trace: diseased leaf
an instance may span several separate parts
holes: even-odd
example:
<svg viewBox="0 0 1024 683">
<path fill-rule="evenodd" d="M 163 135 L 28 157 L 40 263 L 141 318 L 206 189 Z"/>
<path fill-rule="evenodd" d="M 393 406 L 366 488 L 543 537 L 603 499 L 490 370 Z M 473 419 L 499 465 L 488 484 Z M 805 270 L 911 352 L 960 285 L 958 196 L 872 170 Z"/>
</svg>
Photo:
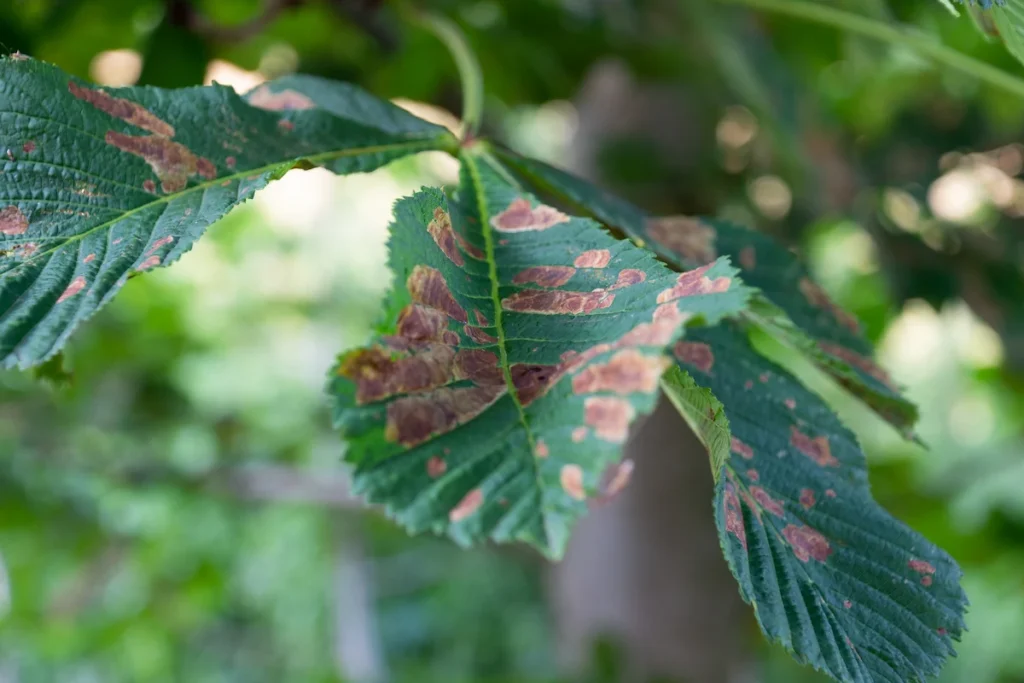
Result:
<svg viewBox="0 0 1024 683">
<path fill-rule="evenodd" d="M 717 424 L 718 433 L 728 430 L 732 451 L 716 490 L 715 513 L 723 548 L 745 600 L 753 605 L 764 632 L 793 651 L 797 658 L 844 682 L 919 681 L 936 674 L 962 632 L 966 599 L 959 583 L 961 573 L 953 559 L 882 509 L 870 496 L 864 456 L 855 439 L 818 395 L 807 390 L 788 372 L 755 352 L 738 326 L 728 322 L 714 329 L 693 330 L 686 342 L 706 345 L 715 354 L 682 354 L 680 363 L 699 385 L 709 388 L 725 405 L 729 421 Z"/>
<path fill-rule="evenodd" d="M 51 65 L 22 57 L 0 59 L 0 357 L 2 367 L 36 365 L 58 352 L 77 325 L 112 298 L 131 275 L 176 261 L 213 222 L 298 163 L 321 165 L 337 173 L 368 172 L 408 153 L 453 147 L 452 135 L 356 88 L 309 77 L 291 77 L 260 87 L 247 96 L 252 106 L 228 88 L 219 86 L 168 90 L 152 88 L 99 89 L 71 77 Z"/>
<path fill-rule="evenodd" d="M 564 202 L 582 215 L 588 215 L 648 245 L 667 260 L 681 268 L 694 268 L 727 254 L 740 268 L 745 282 L 760 289 L 767 300 L 757 297 L 762 303 L 758 320 L 745 313 L 747 318 L 784 337 L 784 342 L 809 354 L 815 362 L 885 419 L 909 436 L 917 417 L 917 408 L 902 396 L 883 370 L 871 359 L 872 349 L 862 335 L 856 318 L 833 303 L 822 289 L 811 280 L 805 268 L 794 255 L 770 237 L 725 221 L 686 217 L 650 218 L 639 208 L 583 180 L 538 161 L 525 158 L 503 149 L 497 149 L 499 157 L 532 185 Z"/>
<path fill-rule="evenodd" d="M 660 375 L 672 360 L 668 352 L 688 320 L 712 323 L 745 307 L 748 294 L 724 259 L 681 275 L 660 264 L 650 252 L 610 237 L 592 220 L 571 217 L 522 193 L 482 157 L 464 151 L 462 179 L 455 202 L 437 190 L 425 190 L 397 203 L 390 241 L 390 265 L 395 275 L 389 331 L 368 347 L 342 355 L 330 387 L 337 400 L 336 423 L 349 441 L 347 460 L 355 465 L 355 486 L 413 532 L 446 532 L 463 545 L 484 539 L 531 542 L 552 558 L 562 555 L 572 523 L 587 510 L 587 499 L 608 495 L 623 485 L 628 470 L 615 469 L 631 421 L 654 408 Z"/>
</svg>

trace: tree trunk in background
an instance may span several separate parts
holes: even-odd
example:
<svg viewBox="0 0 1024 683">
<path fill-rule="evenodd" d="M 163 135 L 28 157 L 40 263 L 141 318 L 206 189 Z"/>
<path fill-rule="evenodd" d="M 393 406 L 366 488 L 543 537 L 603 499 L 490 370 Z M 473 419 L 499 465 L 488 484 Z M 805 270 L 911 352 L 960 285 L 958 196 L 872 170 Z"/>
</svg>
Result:
<svg viewBox="0 0 1024 683">
<path fill-rule="evenodd" d="M 575 529 L 564 561 L 553 567 L 550 585 L 559 638 L 559 654 L 567 672 L 575 674 L 585 672 L 592 661 L 595 639 L 607 637 L 620 648 L 629 681 L 643 681 L 658 676 L 687 683 L 734 683 L 752 680 L 744 651 L 750 616 L 722 556 L 714 525 L 712 505 L 713 483 L 706 452 L 671 405 L 663 398 L 655 412 L 636 426 L 624 452 L 635 464 L 632 480 L 613 502 L 595 508 Z M 685 129 L 686 116 L 675 99 L 636 85 L 620 65 L 596 66 L 578 101 L 580 124 L 572 162 L 576 172 L 593 177 L 599 145 L 610 136 L 656 132 L 652 121 L 671 122 L 672 136 Z M 686 140 L 656 140 L 658 144 L 685 148 Z"/>
</svg>

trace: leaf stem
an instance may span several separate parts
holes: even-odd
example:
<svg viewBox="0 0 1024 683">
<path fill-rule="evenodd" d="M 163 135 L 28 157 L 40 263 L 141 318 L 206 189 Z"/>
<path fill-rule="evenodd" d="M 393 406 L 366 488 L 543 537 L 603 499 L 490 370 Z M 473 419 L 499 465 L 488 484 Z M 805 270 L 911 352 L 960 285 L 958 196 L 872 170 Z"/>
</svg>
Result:
<svg viewBox="0 0 1024 683">
<path fill-rule="evenodd" d="M 484 91 L 482 71 L 477 59 L 460 28 L 448 18 L 432 13 L 421 12 L 416 15 L 419 22 L 433 33 L 445 44 L 453 58 L 460 76 L 463 97 L 461 137 L 465 140 L 475 138 L 479 131 L 483 114 Z"/>
<path fill-rule="evenodd" d="M 1010 73 L 948 47 L 929 36 L 912 28 L 891 24 L 817 3 L 800 0 L 719 0 L 719 2 L 746 6 L 754 9 L 775 13 L 832 27 L 895 45 L 908 46 L 920 54 L 938 63 L 972 76 L 1024 99 L 1024 80 Z"/>
</svg>

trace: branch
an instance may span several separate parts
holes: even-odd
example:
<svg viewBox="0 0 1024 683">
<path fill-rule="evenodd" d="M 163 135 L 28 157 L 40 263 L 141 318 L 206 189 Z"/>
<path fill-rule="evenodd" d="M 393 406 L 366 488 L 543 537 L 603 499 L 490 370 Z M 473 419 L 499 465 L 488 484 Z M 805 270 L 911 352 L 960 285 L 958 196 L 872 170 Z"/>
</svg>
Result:
<svg viewBox="0 0 1024 683">
<path fill-rule="evenodd" d="M 924 33 L 912 28 L 889 24 L 878 20 L 833 8 L 823 4 L 801 0 L 718 0 L 725 3 L 739 5 L 813 22 L 899 46 L 905 46 L 934 61 L 971 76 L 1019 97 L 1024 97 L 1024 80 L 1007 72 L 948 47 Z"/>
<path fill-rule="evenodd" d="M 204 37 L 221 42 L 242 42 L 258 34 L 274 21 L 285 9 L 301 6 L 306 0 L 265 0 L 262 13 L 246 22 L 231 26 L 221 26 L 213 23 L 191 4 L 191 0 L 167 0 L 166 4 L 168 20 L 174 25 L 181 26 Z"/>
</svg>

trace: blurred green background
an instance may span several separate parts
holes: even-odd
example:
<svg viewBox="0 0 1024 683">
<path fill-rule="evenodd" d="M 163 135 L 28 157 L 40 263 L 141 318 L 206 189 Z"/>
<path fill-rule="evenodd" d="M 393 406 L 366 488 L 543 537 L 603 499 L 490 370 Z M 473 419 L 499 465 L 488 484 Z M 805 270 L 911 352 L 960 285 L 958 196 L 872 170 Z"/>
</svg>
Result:
<svg viewBox="0 0 1024 683">
<path fill-rule="evenodd" d="M 422 185 L 453 182 L 454 161 L 426 154 L 370 175 L 336 178 L 323 171 L 295 171 L 229 216 L 173 268 L 138 278 L 76 336 L 64 361 L 70 384 L 55 363 L 42 383 L 28 373 L 0 372 L 0 549 L 6 569 L 0 637 L 0 682 L 256 682 L 268 681 L 533 682 L 561 680 L 543 562 L 519 549 L 461 551 L 443 540 L 407 537 L 376 513 L 361 512 L 346 492 L 341 440 L 331 432 L 322 387 L 334 355 L 367 339 L 389 281 L 384 244 L 391 203 Z M 481 58 L 488 88 L 487 132 L 521 150 L 595 176 L 652 211 L 721 214 L 757 226 L 799 249 L 829 292 L 863 319 L 883 361 L 921 407 L 924 450 L 906 444 L 864 410 L 837 396 L 837 407 L 858 431 L 872 462 L 874 492 L 883 505 L 957 557 L 965 571 L 970 631 L 940 680 L 951 683 L 1024 682 L 1024 226 L 1024 100 L 920 60 L 912 51 L 703 0 L 452 0 L 427 4 L 459 21 Z M 349 80 L 444 123 L 458 113 L 459 88 L 453 63 L 437 40 L 399 21 L 387 3 L 364 0 L 269 1 L 247 0 L 5 0 L 0 3 L 0 50 L 27 53 L 105 85 L 146 84 L 174 87 L 217 81 L 245 90 L 266 79 L 299 70 Z M 934 0 L 832 0 L 828 3 L 887 21 L 899 20 L 1020 77 L 1024 69 L 964 17 L 955 19 Z M 783 683 L 822 680 L 761 640 L 751 618 L 737 637 L 751 654 L 747 680 Z M 622 654 L 613 640 L 594 647 L 592 681 L 618 681 Z"/>
</svg>

